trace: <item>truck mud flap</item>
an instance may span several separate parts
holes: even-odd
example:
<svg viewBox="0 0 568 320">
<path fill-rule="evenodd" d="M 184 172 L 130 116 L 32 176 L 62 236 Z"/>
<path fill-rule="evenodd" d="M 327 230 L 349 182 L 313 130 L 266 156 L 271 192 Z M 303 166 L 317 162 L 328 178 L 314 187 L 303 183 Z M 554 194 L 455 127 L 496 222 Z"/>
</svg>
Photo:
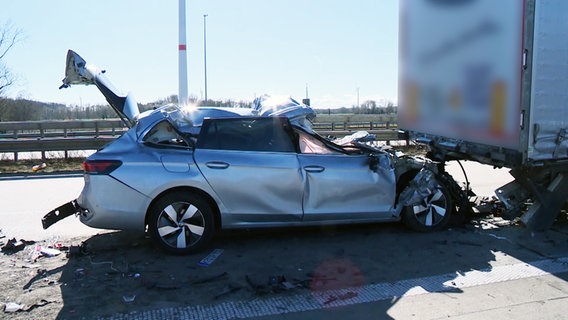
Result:
<svg viewBox="0 0 568 320">
<path fill-rule="evenodd" d="M 81 212 L 81 207 L 77 203 L 75 199 L 51 211 L 42 218 L 43 229 L 46 229 L 57 222 L 67 217 Z"/>
</svg>

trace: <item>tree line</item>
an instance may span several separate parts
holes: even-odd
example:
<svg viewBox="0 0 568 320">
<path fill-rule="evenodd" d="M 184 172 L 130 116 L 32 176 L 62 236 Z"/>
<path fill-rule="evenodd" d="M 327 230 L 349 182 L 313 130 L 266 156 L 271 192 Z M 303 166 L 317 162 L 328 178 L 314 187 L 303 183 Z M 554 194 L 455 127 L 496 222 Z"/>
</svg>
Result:
<svg viewBox="0 0 568 320">
<path fill-rule="evenodd" d="M 21 98 L 16 99 L 0 97 L 0 122 L 13 121 L 65 120 L 86 119 L 104 119 L 117 118 L 116 114 L 108 104 L 102 105 L 94 105 L 82 106 L 74 105 L 70 106 L 59 103 L 51 103 L 35 101 Z M 397 109 L 391 102 L 384 106 L 379 106 L 373 101 L 367 101 L 359 106 L 355 106 L 338 108 L 315 108 L 317 114 L 392 114 L 396 113 Z M 197 104 L 215 107 L 236 107 L 253 108 L 253 102 L 247 101 L 221 100 L 210 100 L 206 102 L 198 102 L 196 98 L 192 98 L 189 100 Z M 160 106 L 171 103 L 177 103 L 177 95 L 173 95 L 166 98 L 143 104 L 139 104 L 139 108 L 141 112 L 159 107 Z"/>
<path fill-rule="evenodd" d="M 59 103 L 48 103 L 19 98 L 17 99 L 0 97 L 0 122 L 13 121 L 63 120 L 88 119 L 104 119 L 117 118 L 117 114 L 108 104 L 102 105 L 94 105 L 82 106 L 74 105 L 70 106 Z M 220 107 L 245 107 L 252 108 L 253 102 L 226 100 L 210 100 L 206 102 L 199 102 L 195 98 L 190 98 L 190 102 L 209 106 Z M 166 98 L 157 100 L 153 102 L 138 105 L 141 112 L 153 109 L 171 103 L 177 103 L 177 95 L 173 95 Z"/>
<path fill-rule="evenodd" d="M 396 114 L 399 108 L 390 102 L 383 106 L 378 105 L 375 100 L 368 100 L 358 106 L 354 105 L 350 107 L 343 107 L 331 109 L 332 108 L 324 109 L 316 109 L 317 114 L 378 114 L 382 115 L 383 114 L 387 115 Z"/>
</svg>

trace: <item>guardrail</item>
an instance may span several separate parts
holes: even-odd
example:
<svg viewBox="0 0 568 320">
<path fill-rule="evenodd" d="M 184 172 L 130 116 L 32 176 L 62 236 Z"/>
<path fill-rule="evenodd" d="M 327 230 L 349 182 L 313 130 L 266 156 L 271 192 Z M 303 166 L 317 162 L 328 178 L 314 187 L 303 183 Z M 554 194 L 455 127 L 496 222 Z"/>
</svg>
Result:
<svg viewBox="0 0 568 320">
<path fill-rule="evenodd" d="M 398 140 L 398 129 L 397 124 L 393 124 L 389 122 L 313 122 L 313 127 L 320 135 L 327 136 L 343 137 L 358 131 L 365 131 L 375 135 L 377 141 L 386 141 L 387 144 L 394 140 Z"/>
<path fill-rule="evenodd" d="M 41 152 L 42 159 L 46 159 L 46 152 L 55 151 L 63 151 L 68 158 L 68 151 L 87 150 L 96 150 L 120 136 L 126 129 L 121 120 L 117 119 L 109 120 L 71 120 L 49 121 L 5 122 L 0 122 L 0 153 L 13 153 L 15 162 L 18 160 L 18 153 L 27 152 Z M 366 131 L 377 136 L 377 140 L 384 141 L 398 140 L 397 126 L 389 123 L 367 122 L 345 122 L 319 123 L 315 122 L 313 126 L 316 131 L 322 135 L 340 137 L 362 130 Z"/>
<path fill-rule="evenodd" d="M 120 119 L 112 119 L 110 120 L 71 120 L 49 121 L 5 122 L 0 122 L 0 153 L 14 153 L 14 160 L 18 161 L 18 153 L 27 152 L 41 152 L 42 159 L 46 158 L 45 153 L 49 151 L 64 151 L 66 159 L 68 156 L 68 151 L 85 150 L 96 150 L 115 139 L 127 130 Z"/>
</svg>

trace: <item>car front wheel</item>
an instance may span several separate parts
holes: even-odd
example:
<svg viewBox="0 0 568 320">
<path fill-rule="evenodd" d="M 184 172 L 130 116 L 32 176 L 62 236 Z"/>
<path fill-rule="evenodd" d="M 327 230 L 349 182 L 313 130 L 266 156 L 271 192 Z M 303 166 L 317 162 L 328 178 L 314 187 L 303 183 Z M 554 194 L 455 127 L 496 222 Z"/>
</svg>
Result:
<svg viewBox="0 0 568 320">
<path fill-rule="evenodd" d="M 412 205 L 404 206 L 402 214 L 403 222 L 410 228 L 416 231 L 423 232 L 437 231 L 446 228 L 450 222 L 451 216 L 454 210 L 452 200 L 447 189 L 444 185 L 437 182 L 435 186 L 428 195 L 424 195 L 420 201 Z"/>
<path fill-rule="evenodd" d="M 159 246 L 166 251 L 176 254 L 186 254 L 198 251 L 207 243 L 212 236 L 214 229 L 214 224 L 212 211 L 208 203 L 201 198 L 192 194 L 185 192 L 177 191 L 165 195 L 155 203 L 149 213 L 148 228 L 149 233 Z"/>
</svg>

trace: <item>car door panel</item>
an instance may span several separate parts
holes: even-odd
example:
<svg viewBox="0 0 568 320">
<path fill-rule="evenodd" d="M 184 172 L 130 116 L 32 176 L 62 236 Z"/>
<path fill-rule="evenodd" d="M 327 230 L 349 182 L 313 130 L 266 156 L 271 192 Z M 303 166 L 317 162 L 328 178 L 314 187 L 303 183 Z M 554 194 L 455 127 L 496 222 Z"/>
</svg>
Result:
<svg viewBox="0 0 568 320">
<path fill-rule="evenodd" d="M 194 154 L 195 160 L 204 177 L 221 200 L 234 220 L 242 222 L 257 222 L 300 221 L 302 217 L 302 205 L 303 183 L 295 153 L 278 153 L 197 149 Z"/>
<path fill-rule="evenodd" d="M 380 167 L 374 171 L 370 169 L 368 155 L 322 154 L 300 154 L 298 158 L 304 175 L 305 190 L 303 199 L 304 221 L 323 220 L 391 219 L 395 197 L 395 186 L 394 169 L 386 167 Z"/>
</svg>

